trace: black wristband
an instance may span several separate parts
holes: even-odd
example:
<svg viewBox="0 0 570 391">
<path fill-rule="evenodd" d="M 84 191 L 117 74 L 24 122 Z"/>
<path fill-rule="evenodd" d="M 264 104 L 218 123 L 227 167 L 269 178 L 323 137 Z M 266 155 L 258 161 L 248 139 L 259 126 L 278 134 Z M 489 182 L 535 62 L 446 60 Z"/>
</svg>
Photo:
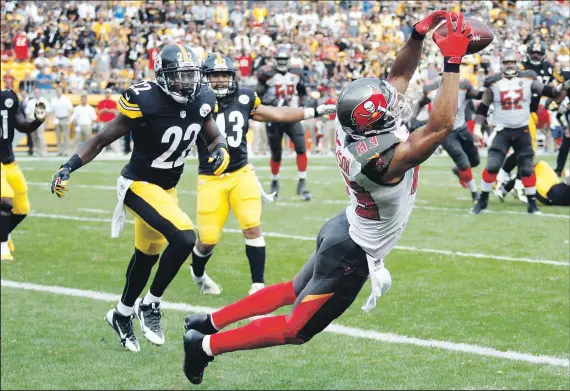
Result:
<svg viewBox="0 0 570 391">
<path fill-rule="evenodd" d="M 75 171 L 80 168 L 83 164 L 83 162 L 81 158 L 78 154 L 74 154 L 62 167 L 64 167 L 68 168 L 71 172 Z"/>
<path fill-rule="evenodd" d="M 448 62 L 448 58 L 445 58 L 443 69 L 444 72 L 455 73 L 459 73 L 460 71 L 460 64 L 450 63 Z"/>
<path fill-rule="evenodd" d="M 417 31 L 415 27 L 417 24 L 417 22 L 414 26 L 414 27 L 411 34 L 411 38 L 415 40 L 423 41 L 425 37 L 425 35 L 423 35 L 418 32 Z"/>
</svg>

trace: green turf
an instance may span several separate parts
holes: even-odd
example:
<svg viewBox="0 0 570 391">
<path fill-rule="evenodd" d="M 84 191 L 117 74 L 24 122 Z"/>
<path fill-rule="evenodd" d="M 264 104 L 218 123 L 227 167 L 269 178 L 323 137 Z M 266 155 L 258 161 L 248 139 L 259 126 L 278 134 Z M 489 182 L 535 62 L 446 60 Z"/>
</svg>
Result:
<svg viewBox="0 0 570 391">
<path fill-rule="evenodd" d="M 422 338 L 473 344 L 504 350 L 566 358 L 570 357 L 569 267 L 396 250 L 385 260 L 394 280 L 391 292 L 381 300 L 378 309 L 368 314 L 359 310 L 370 291 L 367 283 L 355 303 L 337 322 L 343 325 Z M 321 389 L 480 388 L 569 389 L 568 369 L 428 348 L 372 341 L 325 333 L 305 345 L 223 355 L 208 367 L 203 388 L 222 389 L 316 388 Z M 142 340 L 140 355 L 123 352 L 102 316 L 114 304 L 73 297 L 2 288 L 2 388 L 95 388 L 99 389 L 190 388 L 181 371 L 181 329 L 183 313 L 167 310 L 164 321 L 167 343 L 159 349 Z M 492 198 L 490 208 L 494 213 L 477 216 L 468 215 L 470 194 L 456 183 L 448 157 L 434 157 L 421 167 L 417 207 L 399 245 L 405 246 L 568 262 L 570 229 L 567 208 L 542 206 L 542 212 L 562 217 L 525 215 L 526 207 L 510 197 L 503 205 Z M 110 223 L 63 220 L 45 217 L 29 217 L 14 234 L 16 262 L 2 265 L 2 279 L 99 291 L 120 294 L 124 282 L 125 270 L 133 250 L 133 224 L 127 224 L 120 238 L 110 239 Z M 333 159 L 310 159 L 309 184 L 314 198 L 309 204 L 298 200 L 294 193 L 296 187 L 294 160 L 283 160 L 281 203 L 263 206 L 263 231 L 314 238 L 323 222 L 343 209 L 346 195 Z M 49 193 L 49 182 L 60 161 L 30 161 L 20 162 L 29 183 L 33 212 L 52 215 L 110 219 L 116 199 L 116 190 L 81 187 L 92 185 L 113 186 L 124 161 L 96 161 L 72 175 L 68 196 L 61 200 Z M 191 280 L 186 263 L 166 293 L 164 300 L 218 308 L 246 295 L 250 285 L 249 268 L 240 233 L 225 233 L 208 266 L 208 273 L 225 289 L 219 297 L 200 296 Z M 268 257 L 265 276 L 268 284 L 293 278 L 315 246 L 314 240 L 266 237 Z M 190 161 L 180 185 L 180 204 L 195 222 L 195 161 Z M 266 158 L 254 160 L 263 183 L 269 182 Z M 232 215 L 226 228 L 240 228 Z M 480 168 L 475 173 L 479 184 Z"/>
</svg>

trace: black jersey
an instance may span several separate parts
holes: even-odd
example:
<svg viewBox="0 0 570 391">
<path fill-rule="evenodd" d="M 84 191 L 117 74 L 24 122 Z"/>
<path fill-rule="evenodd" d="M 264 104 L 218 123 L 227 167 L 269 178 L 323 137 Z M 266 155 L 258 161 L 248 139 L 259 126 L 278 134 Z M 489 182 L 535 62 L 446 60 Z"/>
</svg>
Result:
<svg viewBox="0 0 570 391">
<path fill-rule="evenodd" d="M 243 167 L 248 164 L 248 157 L 246 136 L 249 126 L 248 124 L 250 117 L 261 103 L 260 99 L 253 90 L 240 88 L 235 93 L 232 99 L 227 102 L 219 102 L 213 116 L 221 133 L 225 135 L 230 156 L 230 162 L 226 172 L 233 172 Z M 208 163 L 209 153 L 204 139 L 199 138 L 197 142 L 199 161 L 199 173 L 206 175 L 213 175 L 214 170 L 212 164 Z"/>
<path fill-rule="evenodd" d="M 12 145 L 14 137 L 16 121 L 16 114 L 20 108 L 20 104 L 18 96 L 11 89 L 5 89 L 1 91 L 0 108 L 1 131 L 0 146 L 0 159 L 1 163 L 6 164 L 12 163 L 15 159 Z"/>
<path fill-rule="evenodd" d="M 119 100 L 118 109 L 122 114 L 136 120 L 136 125 L 132 130 L 134 146 L 129 163 L 123 168 L 121 175 L 132 180 L 143 181 L 155 184 L 165 189 L 169 189 L 176 186 L 183 172 L 185 159 L 198 137 L 206 118 L 214 111 L 216 100 L 214 92 L 207 85 L 202 85 L 199 95 L 192 101 L 185 104 L 178 103 L 169 96 L 154 81 L 143 81 L 132 86 L 125 90 Z"/>
<path fill-rule="evenodd" d="M 554 80 L 554 68 L 552 64 L 547 61 L 543 61 L 538 65 L 534 65 L 529 61 L 525 61 L 522 65 L 524 70 L 531 70 L 535 72 L 538 80 L 542 82 L 544 85 L 548 85 L 550 83 Z M 531 112 L 537 112 L 540 103 L 541 96 L 537 94 L 533 94 L 531 101 Z"/>
</svg>

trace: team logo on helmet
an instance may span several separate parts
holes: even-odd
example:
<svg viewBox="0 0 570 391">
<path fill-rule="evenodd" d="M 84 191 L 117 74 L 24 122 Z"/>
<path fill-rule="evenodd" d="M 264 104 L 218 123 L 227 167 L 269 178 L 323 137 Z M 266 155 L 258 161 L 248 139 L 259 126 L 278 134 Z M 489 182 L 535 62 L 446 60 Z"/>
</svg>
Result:
<svg viewBox="0 0 570 391">
<path fill-rule="evenodd" d="M 372 89 L 370 96 L 356 106 L 351 115 L 353 125 L 357 126 L 359 132 L 360 131 L 382 118 L 387 108 L 387 103 L 385 97 L 380 90 L 372 86 L 368 86 Z"/>
</svg>

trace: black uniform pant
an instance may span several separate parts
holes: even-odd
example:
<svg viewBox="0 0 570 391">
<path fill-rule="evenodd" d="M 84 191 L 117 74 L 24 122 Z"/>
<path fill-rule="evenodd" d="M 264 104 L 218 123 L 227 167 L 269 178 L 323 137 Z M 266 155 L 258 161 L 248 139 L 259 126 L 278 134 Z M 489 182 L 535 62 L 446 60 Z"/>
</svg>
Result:
<svg viewBox="0 0 570 391">
<path fill-rule="evenodd" d="M 465 170 L 471 167 L 477 167 L 480 162 L 480 158 L 478 150 L 474 143 L 473 137 L 465 125 L 456 129 L 455 129 L 442 144 L 442 146 L 455 163 L 459 170 Z"/>
<path fill-rule="evenodd" d="M 534 152 L 532 148 L 532 142 L 528 127 L 526 126 L 516 128 L 505 128 L 497 132 L 488 153 L 488 158 L 486 171 L 491 174 L 497 174 L 502 166 L 509 148 L 512 147 L 515 153 L 519 169 L 519 173 L 521 177 L 528 177 L 532 175 L 534 171 L 533 160 L 534 156 Z"/>
<path fill-rule="evenodd" d="M 294 123 L 267 123 L 266 128 L 268 142 L 271 153 L 271 159 L 276 162 L 280 162 L 282 157 L 282 140 L 284 134 L 288 135 L 294 143 L 295 151 L 298 156 L 306 152 L 305 130 L 299 121 Z"/>
</svg>

